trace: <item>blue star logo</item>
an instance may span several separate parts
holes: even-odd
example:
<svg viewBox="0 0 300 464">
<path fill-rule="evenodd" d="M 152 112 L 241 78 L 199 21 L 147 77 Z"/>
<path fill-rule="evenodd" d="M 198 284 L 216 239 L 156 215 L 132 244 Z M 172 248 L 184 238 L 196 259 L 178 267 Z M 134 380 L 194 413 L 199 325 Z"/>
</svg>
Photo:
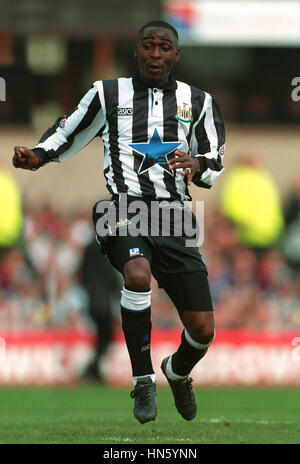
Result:
<svg viewBox="0 0 300 464">
<path fill-rule="evenodd" d="M 142 161 L 139 169 L 138 174 L 142 174 L 153 166 L 157 164 L 167 171 L 169 174 L 174 175 L 174 172 L 169 169 L 167 162 L 167 155 L 174 152 L 181 144 L 181 142 L 162 142 L 160 137 L 156 128 L 155 129 L 153 135 L 148 143 L 142 143 L 128 144 L 134 151 L 143 156 L 143 160 Z"/>
</svg>

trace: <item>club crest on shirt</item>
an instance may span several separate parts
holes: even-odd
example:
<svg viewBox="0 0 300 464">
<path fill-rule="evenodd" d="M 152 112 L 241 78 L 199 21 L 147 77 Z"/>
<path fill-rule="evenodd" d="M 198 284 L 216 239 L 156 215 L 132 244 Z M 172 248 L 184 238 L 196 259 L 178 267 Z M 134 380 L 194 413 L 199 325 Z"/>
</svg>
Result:
<svg viewBox="0 0 300 464">
<path fill-rule="evenodd" d="M 183 122 L 190 123 L 193 121 L 192 109 L 187 103 L 183 103 L 182 106 L 178 106 L 176 115 L 175 116 L 176 119 Z"/>
</svg>

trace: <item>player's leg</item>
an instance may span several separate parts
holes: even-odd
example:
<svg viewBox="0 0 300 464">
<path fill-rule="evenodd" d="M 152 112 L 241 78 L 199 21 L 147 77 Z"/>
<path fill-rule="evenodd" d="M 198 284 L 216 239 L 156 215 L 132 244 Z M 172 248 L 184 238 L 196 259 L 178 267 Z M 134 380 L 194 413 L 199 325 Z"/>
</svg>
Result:
<svg viewBox="0 0 300 464">
<path fill-rule="evenodd" d="M 191 310 L 182 310 L 181 315 L 181 319 L 185 328 L 182 333 L 181 339 L 181 343 L 177 351 L 172 356 L 172 367 L 174 372 L 181 376 L 189 375 L 194 366 L 204 357 L 207 352 L 209 347 L 213 341 L 215 332 L 214 327 L 214 316 L 212 310 L 205 310 L 199 305 L 199 311 Z"/>
<path fill-rule="evenodd" d="M 144 258 L 137 258 L 126 263 L 123 268 L 124 286 L 122 291 L 121 306 L 122 326 L 126 341 L 131 362 L 133 378 L 133 384 L 142 377 L 154 374 L 150 354 L 151 326 L 151 291 L 150 287 L 151 277 L 151 270 L 148 260 Z"/>
<path fill-rule="evenodd" d="M 132 367 L 132 380 L 135 388 L 131 395 L 135 399 L 134 414 L 137 419 L 142 423 L 155 419 L 157 413 L 156 400 L 156 391 L 155 376 L 152 364 L 150 347 L 151 339 L 151 291 L 150 287 L 151 277 L 151 270 L 150 266 L 151 256 L 151 250 L 149 245 L 140 237 L 118 237 L 111 239 L 111 243 L 107 245 L 109 260 L 122 272 L 124 279 L 124 283 L 121 300 L 121 309 L 122 327 Z"/>
<path fill-rule="evenodd" d="M 112 342 L 113 338 L 114 330 L 114 318 L 109 308 L 105 314 L 102 314 L 101 308 L 96 308 L 94 307 L 90 309 L 90 315 L 92 318 L 96 328 L 96 338 L 95 355 L 91 362 L 80 376 L 81 380 L 86 381 L 84 380 L 90 381 L 105 382 L 105 370 L 103 366 L 103 360 L 108 348 Z"/>
<path fill-rule="evenodd" d="M 214 338 L 214 323 L 213 310 L 209 288 L 207 280 L 207 275 L 205 271 L 177 274 L 171 274 L 164 278 L 164 288 L 176 307 L 183 323 L 184 329 L 182 333 L 180 346 L 174 354 L 164 359 L 162 363 L 162 369 L 172 389 L 176 406 L 180 414 L 187 420 L 192 420 L 195 416 L 197 411 L 196 398 L 192 385 L 192 379 L 189 378 L 189 374 L 194 367 L 205 355 Z"/>
</svg>

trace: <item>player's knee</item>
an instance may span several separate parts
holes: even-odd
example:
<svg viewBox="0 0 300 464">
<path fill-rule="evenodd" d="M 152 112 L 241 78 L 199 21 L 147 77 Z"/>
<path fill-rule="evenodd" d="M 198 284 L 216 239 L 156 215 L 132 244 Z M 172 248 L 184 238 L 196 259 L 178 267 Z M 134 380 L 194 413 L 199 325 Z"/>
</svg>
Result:
<svg viewBox="0 0 300 464">
<path fill-rule="evenodd" d="M 192 339 L 199 343 L 204 344 L 204 345 L 208 344 L 213 340 L 214 334 L 214 329 L 209 326 L 204 326 L 200 325 L 193 328 L 192 329 L 189 333 Z"/>
<path fill-rule="evenodd" d="M 214 334 L 214 319 L 212 315 L 207 313 L 201 312 L 195 312 L 192 318 L 189 319 L 185 325 L 188 332 L 192 339 L 197 342 L 203 344 L 209 344 L 213 340 Z"/>
<path fill-rule="evenodd" d="M 126 263 L 123 271 L 125 282 L 125 287 L 130 290 L 135 291 L 147 291 L 150 289 L 151 277 L 151 270 L 149 264 L 147 260 L 143 258 L 138 258 L 133 260 Z"/>
</svg>

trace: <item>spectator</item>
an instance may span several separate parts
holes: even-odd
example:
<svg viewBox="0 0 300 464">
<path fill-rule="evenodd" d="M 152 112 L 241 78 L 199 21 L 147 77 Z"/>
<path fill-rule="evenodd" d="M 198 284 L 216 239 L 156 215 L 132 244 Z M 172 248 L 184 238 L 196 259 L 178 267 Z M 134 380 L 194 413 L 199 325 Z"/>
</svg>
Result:
<svg viewBox="0 0 300 464">
<path fill-rule="evenodd" d="M 101 253 L 99 245 L 94 238 L 84 250 L 80 272 L 81 282 L 85 288 L 89 296 L 89 301 L 88 312 L 95 325 L 97 342 L 96 341 L 95 356 L 82 375 L 82 379 L 105 381 L 105 370 L 103 367 L 103 359 L 113 339 L 115 319 L 115 309 L 118 309 L 120 294 L 122 287 L 121 281 L 117 272 L 109 263 L 107 258 Z"/>
</svg>

